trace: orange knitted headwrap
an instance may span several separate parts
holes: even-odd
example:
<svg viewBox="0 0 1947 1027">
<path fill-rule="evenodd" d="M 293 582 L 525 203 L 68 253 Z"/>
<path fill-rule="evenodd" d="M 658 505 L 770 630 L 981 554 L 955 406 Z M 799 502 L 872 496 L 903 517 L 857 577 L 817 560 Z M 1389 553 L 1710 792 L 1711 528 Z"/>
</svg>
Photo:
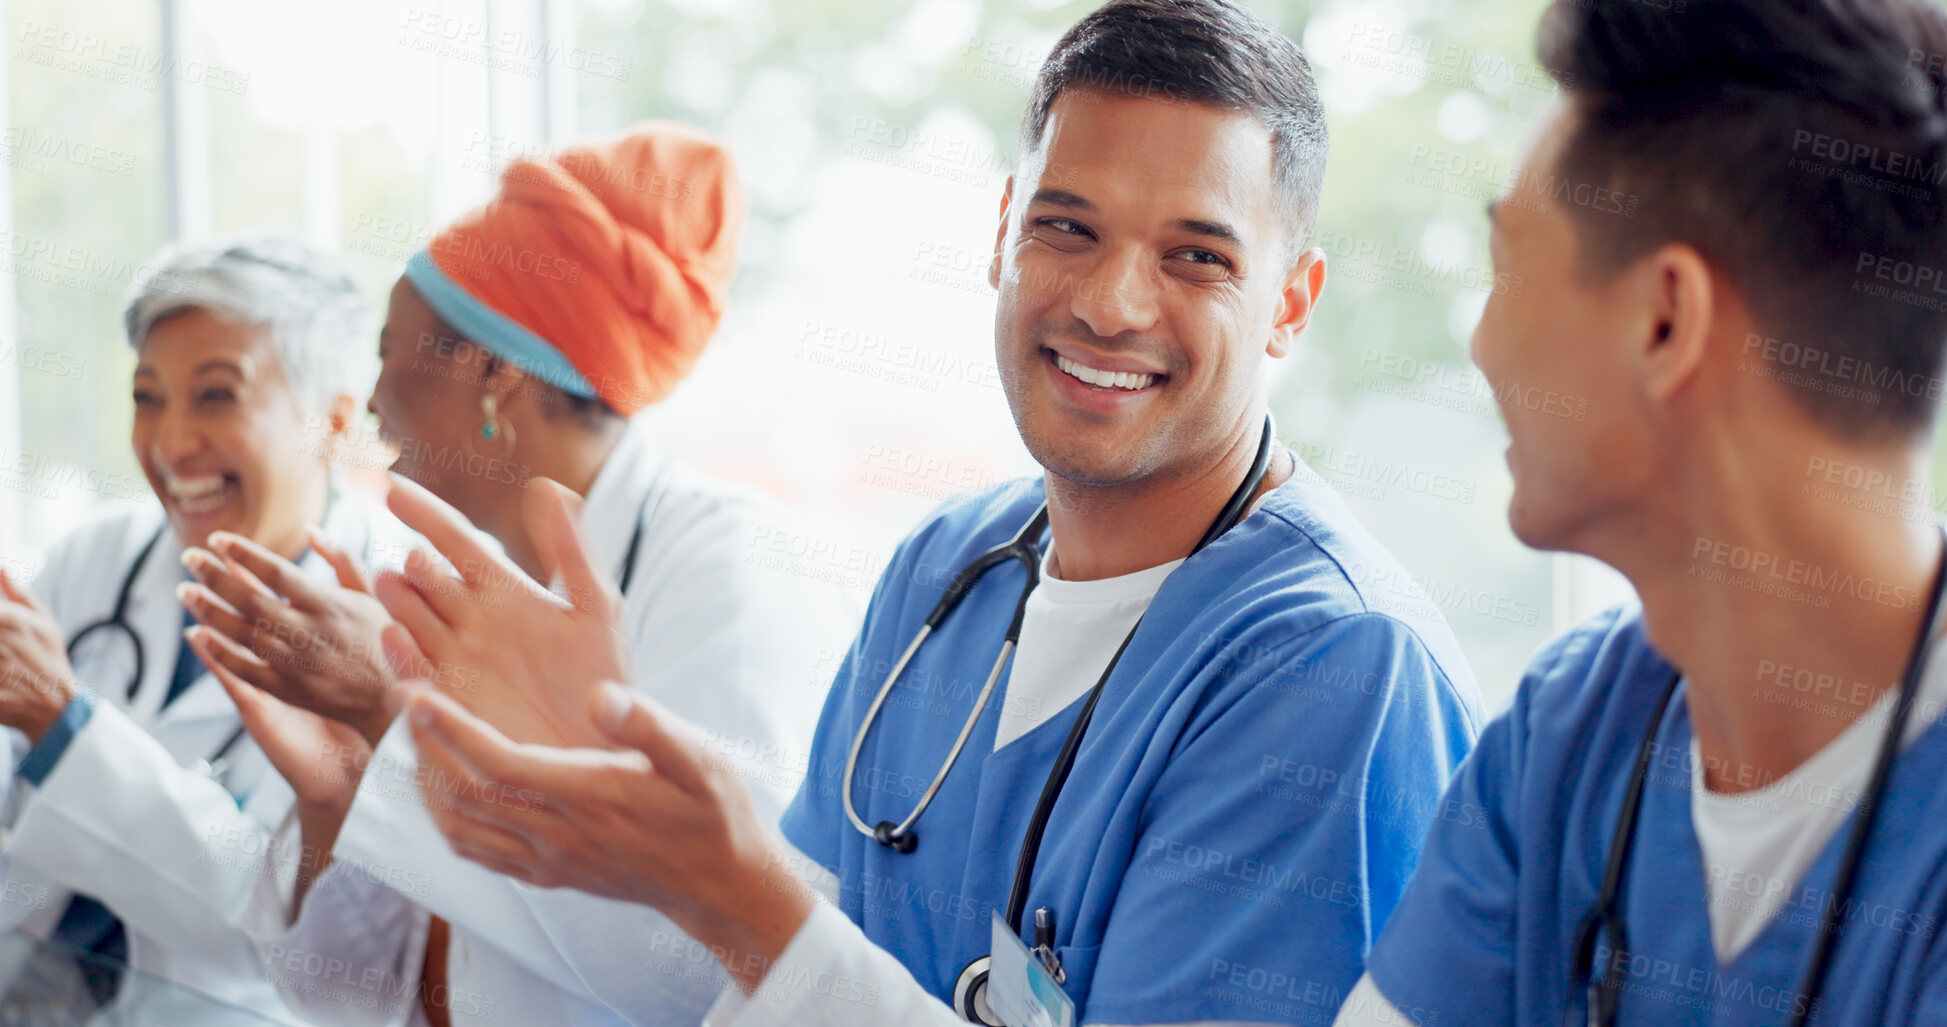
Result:
<svg viewBox="0 0 1947 1027">
<path fill-rule="evenodd" d="M 430 305 L 460 333 L 538 377 L 578 394 L 595 396 L 626 416 L 666 396 L 690 371 L 724 312 L 745 205 L 730 153 L 720 139 L 672 122 L 644 122 L 618 138 L 577 144 L 549 155 L 516 159 L 502 172 L 500 193 L 484 206 L 459 218 L 408 265 L 407 274 Z"/>
</svg>

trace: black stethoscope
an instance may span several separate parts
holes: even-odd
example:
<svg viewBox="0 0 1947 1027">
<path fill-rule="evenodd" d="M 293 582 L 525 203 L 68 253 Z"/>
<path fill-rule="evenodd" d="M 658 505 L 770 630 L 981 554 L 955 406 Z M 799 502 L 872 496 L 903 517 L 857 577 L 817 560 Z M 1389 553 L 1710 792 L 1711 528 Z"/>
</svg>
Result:
<svg viewBox="0 0 1947 1027">
<path fill-rule="evenodd" d="M 168 528 L 166 519 L 136 554 L 120 585 L 109 616 L 82 626 L 69 641 L 65 650 L 73 666 L 85 640 L 96 635 L 111 639 L 118 634 L 127 639 L 133 655 L 133 671 L 124 692 L 124 703 L 132 704 L 146 671 L 146 649 L 142 640 L 129 621 L 127 615 L 135 583 Z M 197 769 L 210 778 L 220 780 L 227 770 L 231 753 L 246 732 L 240 724 L 211 756 L 197 762 Z"/>
<path fill-rule="evenodd" d="M 117 632 L 128 639 L 133 653 L 133 673 L 125 691 L 125 700 L 130 702 L 146 671 L 146 648 L 126 617 L 135 582 L 167 528 L 166 520 L 138 551 L 120 586 L 110 614 L 106 617 L 82 626 L 67 643 L 66 653 L 72 665 L 86 639 L 99 634 L 112 639 Z"/>
<path fill-rule="evenodd" d="M 646 522 L 652 507 L 660 494 L 660 488 L 652 487 L 645 496 L 639 509 L 638 516 L 617 577 L 619 594 L 627 598 L 634 575 L 635 566 L 645 530 Z"/>
<path fill-rule="evenodd" d="M 853 827 L 880 844 L 901 853 L 912 853 L 919 839 L 911 829 L 936 796 L 964 748 L 1018 642 L 1028 598 L 1038 583 L 1041 555 L 1036 543 L 1049 522 L 1045 502 L 1011 540 L 980 555 L 955 576 L 887 677 L 867 711 L 848 754 L 842 793 L 844 810 Z M 1018 562 L 1026 576 L 1000 650 L 983 687 L 946 758 L 913 810 L 897 825 L 887 820 L 870 826 L 859 816 L 851 796 L 857 761 L 876 717 L 900 676 L 920 648 L 989 569 L 1009 561 Z M 1139 617 L 1089 692 L 1045 782 L 1018 854 L 1007 907 L 1007 923 L 1018 935 L 1020 931 L 1036 857 L 1054 805 L 1073 766 L 1082 740 L 1104 687 L 1142 622 Z M 1241 521 L 1268 470 L 1273 428 L 1267 415 L 1256 455 L 1247 475 L 1190 554 L 1195 554 Z M 986 1013 L 984 994 L 992 957 L 983 955 L 966 965 L 957 981 L 952 1005 L 968 1022 L 1005 1027 Z M 1059 984 L 1066 979 L 1052 949 L 1055 930 L 1052 910 L 1045 907 L 1035 911 L 1035 954 Z"/>
<path fill-rule="evenodd" d="M 1627 952 L 1627 937 L 1619 899 L 1644 787 L 1661 723 L 1680 680 L 1681 672 L 1673 670 L 1650 720 L 1650 727 L 1638 751 L 1607 861 L 1601 891 L 1579 927 L 1575 949 L 1574 980 L 1587 983 L 1588 1023 L 1594 1027 L 1610 1027 L 1615 1021 Z M 1881 742 L 1867 788 L 1862 795 L 1832 891 L 1833 901 L 1825 904 L 1798 996 L 1799 1002 L 1788 1024 L 1799 1027 L 1806 1023 L 1829 970 L 1832 952 L 1843 923 L 1835 922 L 1834 911 L 1845 908 L 1880 804 L 1879 799 L 1913 707 L 1926 660 L 1931 633 L 1947 586 L 1947 555 L 1945 551 L 1934 577 L 1920 630 L 1905 668 L 1897 701 Z M 1610 956 L 1600 978 L 1591 979 L 1597 945 L 1604 931 L 1610 934 Z M 1564 1023 L 1571 1026 L 1575 1018 L 1572 1006 L 1565 1014 Z"/>
</svg>

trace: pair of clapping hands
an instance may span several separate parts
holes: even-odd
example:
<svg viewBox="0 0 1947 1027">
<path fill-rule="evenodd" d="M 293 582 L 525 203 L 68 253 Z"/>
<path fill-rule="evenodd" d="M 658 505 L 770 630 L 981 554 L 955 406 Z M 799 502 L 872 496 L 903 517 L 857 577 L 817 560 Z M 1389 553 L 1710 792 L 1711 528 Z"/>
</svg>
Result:
<svg viewBox="0 0 1947 1027">
<path fill-rule="evenodd" d="M 546 573 L 564 585 L 567 599 L 546 589 L 477 538 L 463 516 L 422 488 L 395 476 L 387 505 L 445 558 L 414 551 L 400 571 L 369 578 L 356 560 L 313 533 L 312 547 L 336 569 L 336 584 L 321 582 L 246 539 L 221 534 L 184 557 L 197 582 L 184 584 L 181 598 L 200 624 L 188 632 L 190 643 L 232 696 L 250 733 L 297 794 L 300 810 L 330 810 L 341 822 L 358 789 L 326 755 L 374 748 L 402 709 L 417 742 L 420 762 L 437 772 L 418 775 L 430 811 L 457 853 L 500 873 L 541 887 L 567 887 L 657 907 L 679 924 L 744 949 L 781 950 L 724 923 L 757 885 L 789 899 L 796 889 L 774 880 L 780 861 L 735 772 L 706 759 L 700 734 L 628 689 L 628 644 L 616 626 L 621 597 L 592 564 L 577 528 L 580 498 L 552 481 L 538 478 L 526 492 L 523 515 Z M 490 798 L 508 789 L 529 789 L 544 800 L 518 809 Z M 773 943 L 803 918 L 774 910 L 768 924 Z"/>
</svg>

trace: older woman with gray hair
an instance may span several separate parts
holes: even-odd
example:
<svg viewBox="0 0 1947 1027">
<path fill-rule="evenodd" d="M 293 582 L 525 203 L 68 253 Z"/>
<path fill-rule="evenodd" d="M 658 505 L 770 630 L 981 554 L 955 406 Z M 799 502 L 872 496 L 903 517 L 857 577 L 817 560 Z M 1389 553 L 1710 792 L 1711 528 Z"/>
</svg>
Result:
<svg viewBox="0 0 1947 1027">
<path fill-rule="evenodd" d="M 183 558 L 205 559 L 242 539 L 285 557 L 313 578 L 357 587 L 375 553 L 402 552 L 398 528 L 348 495 L 330 460 L 339 439 L 353 428 L 370 382 L 371 314 L 356 285 L 335 259 L 291 239 L 261 238 L 166 251 L 136 284 L 124 317 L 134 354 L 132 448 L 159 503 L 109 512 L 59 541 L 30 590 L 0 573 L 0 725 L 13 749 L 0 843 L 0 925 L 49 938 L 74 958 L 65 978 L 73 1008 L 112 1010 L 114 1022 L 212 1022 L 206 1006 L 190 1016 L 176 1003 L 195 1000 L 160 977 L 238 1006 L 238 1022 L 261 1022 L 251 1012 L 289 1021 L 270 968 L 237 923 L 241 911 L 265 876 L 288 884 L 293 871 L 267 858 L 273 833 L 293 807 L 293 791 L 245 735 L 232 700 L 183 639 L 189 620 L 177 593 L 189 578 Z M 318 638 L 307 649 L 308 659 L 336 659 L 331 638 Z"/>
</svg>

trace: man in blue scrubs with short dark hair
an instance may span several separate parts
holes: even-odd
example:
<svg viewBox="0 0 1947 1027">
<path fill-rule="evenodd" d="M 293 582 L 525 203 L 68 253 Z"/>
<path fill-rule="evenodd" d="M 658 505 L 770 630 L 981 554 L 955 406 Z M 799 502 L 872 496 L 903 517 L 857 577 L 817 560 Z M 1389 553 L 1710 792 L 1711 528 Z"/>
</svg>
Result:
<svg viewBox="0 0 1947 1027">
<path fill-rule="evenodd" d="M 1541 23 L 1541 59 L 1574 98 L 1548 118 L 1513 188 L 1491 211 L 1495 266 L 1532 283 L 1522 298 L 1491 296 L 1473 341 L 1474 357 L 1491 383 L 1542 387 L 1587 400 L 1587 420 L 1561 421 L 1504 403 L 1515 488 L 1509 520 L 1528 545 L 1593 554 L 1630 578 L 1641 602 L 1597 617 L 1546 648 L 1449 793 L 1446 806 L 1480 810 L 1477 822 L 1434 821 L 1420 867 L 1339 1024 L 1877 1025 L 1947 1022 L 1947 730 L 1947 667 L 1934 651 L 1942 555 L 1931 456 L 1947 321 L 1947 16 L 1926 0 L 1690 0 L 1689 4 L 1556 4 Z"/>
<path fill-rule="evenodd" d="M 1386 580 L 1408 577 L 1330 490 L 1270 435 L 1264 372 L 1303 332 L 1325 281 L 1323 254 L 1307 247 L 1328 145 L 1310 68 L 1295 44 L 1229 0 L 1115 0 L 1072 28 L 1040 71 L 995 238 L 996 356 L 1017 427 L 1046 475 L 947 504 L 898 548 L 824 708 L 803 786 L 776 842 L 734 800 L 740 787 L 632 700 L 607 712 L 613 736 L 646 752 L 654 772 L 509 746 L 437 696 L 414 700 L 421 761 L 463 786 L 441 824 L 458 848 L 504 873 L 659 906 L 738 981 L 709 1017 L 712 1024 L 911 1025 L 959 1022 L 961 1012 L 1015 1024 L 1324 1023 L 1359 976 L 1365 952 L 1402 892 L 1443 789 L 1484 718 L 1459 650 L 1438 614 L 1396 614 L 1347 570 L 1380 567 Z M 641 977 L 645 940 L 588 918 L 552 926 L 584 980 Z M 931 616 L 962 567 L 1019 536 L 1019 559 L 1000 558 L 944 617 Z M 522 779 L 549 797 L 544 810 L 515 813 L 476 798 Z M 443 644 L 436 631 L 418 641 L 435 660 Z"/>
</svg>

